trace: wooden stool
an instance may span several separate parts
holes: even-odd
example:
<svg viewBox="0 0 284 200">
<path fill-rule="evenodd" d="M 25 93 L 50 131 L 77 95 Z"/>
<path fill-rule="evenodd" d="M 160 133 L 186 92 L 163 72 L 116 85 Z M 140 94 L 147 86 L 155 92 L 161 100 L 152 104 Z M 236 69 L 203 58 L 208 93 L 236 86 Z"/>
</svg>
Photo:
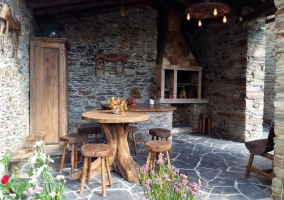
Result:
<svg viewBox="0 0 284 200">
<path fill-rule="evenodd" d="M 130 135 L 132 132 L 132 136 L 133 144 L 136 157 L 138 154 L 137 149 L 135 136 L 134 132 L 138 130 L 138 128 L 134 126 L 128 126 L 128 140 L 129 142 Z"/>
<path fill-rule="evenodd" d="M 112 187 L 112 180 L 111 176 L 110 171 L 108 156 L 111 156 L 112 154 L 111 146 L 107 144 L 88 144 L 83 146 L 82 145 L 81 151 L 82 155 L 86 158 L 84 158 L 83 172 L 81 181 L 80 194 L 82 194 L 84 190 L 85 180 L 87 175 L 87 184 L 91 183 L 90 182 L 91 162 L 91 158 L 94 157 L 100 157 L 101 159 L 101 174 L 102 192 L 102 196 L 106 198 L 106 194 L 105 173 L 105 166 L 106 168 L 110 187 Z"/>
<path fill-rule="evenodd" d="M 59 172 L 61 172 L 64 164 L 65 156 L 67 148 L 67 144 L 72 145 L 71 158 L 71 174 L 75 173 L 74 172 L 74 168 L 77 168 L 77 148 L 78 150 L 77 144 L 82 143 L 84 145 L 87 139 L 87 135 L 83 135 L 79 134 L 75 133 L 77 134 L 71 134 L 63 136 L 60 137 L 60 141 L 63 141 L 64 143 L 64 147 L 63 147 L 61 163 L 59 168 Z"/>
<path fill-rule="evenodd" d="M 152 139 L 153 141 L 156 136 L 156 140 L 159 140 L 161 137 L 161 141 L 164 137 L 165 138 L 167 142 L 168 140 L 168 138 L 171 137 L 171 132 L 168 130 L 160 128 L 152 128 L 154 129 L 149 129 L 149 134 L 152 135 Z"/>
<path fill-rule="evenodd" d="M 208 134 L 210 134 L 211 130 L 211 114 L 203 113 L 205 114 L 200 114 L 200 118 L 199 131 L 200 133 L 202 130 L 203 135 L 205 131 L 205 125 L 207 120 Z"/>
<path fill-rule="evenodd" d="M 170 168 L 171 164 L 169 151 L 171 148 L 171 142 L 162 140 L 152 140 L 148 142 L 147 142 L 145 147 L 149 152 L 147 158 L 146 164 L 146 168 L 149 168 L 150 163 L 152 160 L 152 165 L 155 164 L 156 160 L 156 155 L 157 153 L 166 152 L 167 162 L 168 160 L 168 165 Z M 145 173 L 143 180 L 145 179 Z"/>
<path fill-rule="evenodd" d="M 78 129 L 78 133 L 81 134 L 86 134 L 87 136 L 89 135 L 93 135 L 95 134 L 96 139 L 96 143 L 99 143 L 98 138 L 98 134 L 102 132 L 101 129 L 101 127 L 97 127 L 91 126 L 93 127 L 79 127 Z"/>
</svg>

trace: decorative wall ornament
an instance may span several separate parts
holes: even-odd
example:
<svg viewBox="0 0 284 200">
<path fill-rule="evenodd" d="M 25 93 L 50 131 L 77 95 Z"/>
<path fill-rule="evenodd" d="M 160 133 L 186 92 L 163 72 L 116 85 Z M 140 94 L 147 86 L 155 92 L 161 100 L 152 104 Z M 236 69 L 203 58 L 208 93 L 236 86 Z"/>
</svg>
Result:
<svg viewBox="0 0 284 200">
<path fill-rule="evenodd" d="M 107 54 L 109 55 L 99 52 L 97 53 L 96 53 L 94 57 L 94 61 L 96 62 L 95 67 L 96 65 L 96 75 L 98 75 L 98 71 L 100 70 L 104 72 L 102 73 L 105 74 L 106 66 L 106 62 L 115 62 L 115 74 L 116 76 L 120 75 L 124 75 L 123 74 L 125 67 L 126 59 L 123 55 L 119 54 Z M 121 62 L 122 64 L 122 70 L 120 71 L 118 71 L 118 63 Z M 103 68 L 100 68 L 99 65 L 99 61 L 102 60 L 103 62 Z"/>
<path fill-rule="evenodd" d="M 5 55 L 7 50 L 8 44 L 8 38 L 9 30 L 15 30 L 14 39 L 15 45 L 15 52 L 17 52 L 17 50 L 19 42 L 19 37 L 21 34 L 21 25 L 20 21 L 16 18 L 12 16 L 10 9 L 7 4 L 3 4 L 1 7 L 0 14 L 0 37 L 4 37 L 4 44 L 1 44 L 2 50 L 3 48 L 3 52 Z M 5 28 L 5 33 L 4 31 Z"/>
</svg>

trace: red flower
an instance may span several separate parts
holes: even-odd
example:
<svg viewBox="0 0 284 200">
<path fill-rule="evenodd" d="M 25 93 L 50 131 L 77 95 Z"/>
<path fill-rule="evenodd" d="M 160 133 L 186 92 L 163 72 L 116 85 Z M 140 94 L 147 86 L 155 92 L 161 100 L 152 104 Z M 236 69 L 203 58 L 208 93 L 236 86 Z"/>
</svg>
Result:
<svg viewBox="0 0 284 200">
<path fill-rule="evenodd" d="M 1 180 L 2 185 L 3 184 L 7 184 L 9 180 L 9 176 L 8 175 L 4 175 Z"/>
</svg>

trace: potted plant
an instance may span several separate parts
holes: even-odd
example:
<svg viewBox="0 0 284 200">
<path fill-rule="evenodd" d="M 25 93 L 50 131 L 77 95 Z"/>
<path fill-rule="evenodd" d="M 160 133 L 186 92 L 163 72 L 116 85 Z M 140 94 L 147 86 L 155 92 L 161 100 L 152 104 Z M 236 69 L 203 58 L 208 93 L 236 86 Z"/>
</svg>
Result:
<svg viewBox="0 0 284 200">
<path fill-rule="evenodd" d="M 183 88 L 181 91 L 181 98 L 186 98 L 186 94 L 185 85 L 184 83 Z"/>
<path fill-rule="evenodd" d="M 136 98 L 141 98 L 141 95 L 138 88 L 136 86 L 134 89 L 133 87 L 130 91 L 130 95 L 131 97 L 130 104 L 132 105 L 136 105 Z"/>
</svg>

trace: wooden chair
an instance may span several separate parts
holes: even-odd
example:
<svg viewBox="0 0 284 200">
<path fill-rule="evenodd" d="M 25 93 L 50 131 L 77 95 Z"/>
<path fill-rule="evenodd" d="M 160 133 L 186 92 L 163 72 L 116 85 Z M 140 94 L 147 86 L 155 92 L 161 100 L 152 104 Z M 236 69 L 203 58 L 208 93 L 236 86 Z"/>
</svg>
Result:
<svg viewBox="0 0 284 200">
<path fill-rule="evenodd" d="M 98 137 L 98 133 L 99 134 L 102 132 L 101 127 L 97 127 L 91 126 L 89 127 L 79 127 L 78 129 L 78 133 L 81 134 L 87 134 L 89 137 L 89 135 L 93 135 L 95 134 L 96 139 L 96 143 L 99 143 Z"/>
<path fill-rule="evenodd" d="M 134 132 L 138 130 L 138 128 L 134 126 L 128 126 L 128 140 L 129 142 L 130 134 L 132 134 L 132 139 L 135 153 L 136 157 L 138 155 L 136 143 L 136 140 Z"/>
<path fill-rule="evenodd" d="M 267 178 L 272 179 L 276 176 L 272 173 L 273 174 L 269 173 L 272 172 L 272 169 L 267 170 L 263 170 L 252 167 L 252 163 L 254 158 L 254 155 L 257 155 L 273 160 L 274 156 L 275 155 L 268 153 L 274 150 L 274 143 L 273 138 L 275 137 L 274 128 L 272 126 L 269 132 L 268 137 L 267 139 L 262 139 L 251 141 L 245 143 L 246 147 L 249 151 L 250 152 L 250 156 L 247 167 L 246 168 L 246 173 L 245 178 L 249 178 L 250 173 L 251 171 L 257 173 L 266 177 Z"/>
<path fill-rule="evenodd" d="M 168 140 L 168 138 L 171 137 L 171 133 L 170 130 L 168 130 L 160 128 L 152 128 L 154 129 L 149 129 L 149 134 L 152 135 L 152 139 L 153 141 L 156 137 L 156 140 L 162 139 L 161 140 L 164 138 L 166 139 L 167 142 Z"/>
<path fill-rule="evenodd" d="M 80 194 L 82 194 L 84 190 L 85 180 L 87 175 L 87 184 L 91 183 L 90 182 L 91 166 L 91 158 L 94 157 L 99 157 L 101 160 L 101 174 L 102 192 L 102 196 L 106 198 L 106 192 L 105 173 L 105 169 L 106 167 L 110 187 L 112 187 L 112 178 L 110 172 L 109 162 L 108 157 L 112 155 L 112 153 L 111 146 L 107 144 L 89 144 L 82 146 L 81 151 L 81 152 L 84 157 L 84 162 L 82 175 L 80 191 Z"/>
<path fill-rule="evenodd" d="M 77 157 L 78 151 L 77 153 L 78 147 L 76 146 L 80 143 L 83 143 L 83 146 L 87 140 L 87 135 L 85 135 L 74 133 L 76 134 L 71 134 L 63 136 L 60 137 L 60 141 L 63 141 L 64 143 L 64 145 L 62 153 L 61 163 L 59 168 L 59 172 L 61 172 L 64 164 L 65 156 L 67 150 L 67 146 L 68 144 L 72 146 L 71 155 L 71 174 L 75 173 L 74 172 L 74 168 L 77 168 Z"/>
</svg>

